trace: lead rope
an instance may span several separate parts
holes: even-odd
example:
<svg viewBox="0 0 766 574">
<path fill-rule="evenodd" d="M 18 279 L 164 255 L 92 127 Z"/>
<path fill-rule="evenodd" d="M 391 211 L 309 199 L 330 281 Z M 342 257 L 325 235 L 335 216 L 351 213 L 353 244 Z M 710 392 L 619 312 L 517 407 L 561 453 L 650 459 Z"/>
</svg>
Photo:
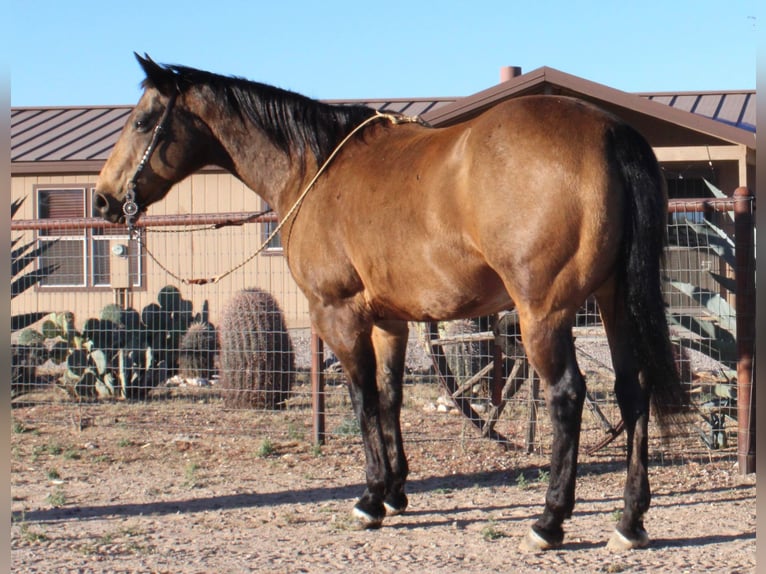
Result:
<svg viewBox="0 0 766 574">
<path fill-rule="evenodd" d="M 366 119 L 350 132 L 335 148 L 318 170 L 277 226 L 255 252 L 239 264 L 227 271 L 210 278 L 185 279 L 171 271 L 158 260 L 141 239 L 139 234 L 134 232 L 133 217 L 126 212 L 126 219 L 129 235 L 136 240 L 139 246 L 143 248 L 152 260 L 164 271 L 174 279 L 188 285 L 204 285 L 210 283 L 214 284 L 243 267 L 261 253 L 276 236 L 291 217 L 296 214 L 305 198 L 313 186 L 345 144 L 358 132 L 367 125 L 378 119 L 385 119 L 396 125 L 406 123 L 416 123 L 425 124 L 419 116 L 408 116 L 397 114 L 393 114 L 376 111 L 375 115 Z M 129 188 L 128 195 L 133 190 Z"/>
</svg>

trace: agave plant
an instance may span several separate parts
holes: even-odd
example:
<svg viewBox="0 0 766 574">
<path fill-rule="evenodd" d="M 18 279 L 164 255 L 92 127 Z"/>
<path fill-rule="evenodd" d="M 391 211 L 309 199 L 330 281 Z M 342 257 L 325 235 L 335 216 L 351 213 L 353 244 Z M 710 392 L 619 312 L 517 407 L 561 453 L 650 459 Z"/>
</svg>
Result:
<svg viewBox="0 0 766 574">
<path fill-rule="evenodd" d="M 53 264 L 24 272 L 33 262 L 47 251 L 55 242 L 48 242 L 38 245 L 35 240 L 23 244 L 21 237 L 12 238 L 11 247 L 11 275 L 13 279 L 11 285 L 11 298 L 14 298 L 53 273 L 58 269 L 58 265 Z M 11 328 L 13 332 L 23 329 L 45 317 L 49 313 L 46 311 L 38 311 L 21 314 L 11 315 Z M 17 213 L 25 198 L 21 198 L 13 201 L 11 205 L 11 219 Z"/>
<path fill-rule="evenodd" d="M 698 335 L 698 337 L 683 340 L 683 344 L 720 361 L 728 379 L 736 378 L 736 311 L 718 291 L 692 282 L 676 280 L 668 280 L 669 286 L 676 291 L 683 294 L 707 312 L 703 316 L 680 312 L 670 313 L 669 320 Z M 683 231 L 679 233 L 680 243 L 690 249 L 705 252 L 722 260 L 731 268 L 735 268 L 735 247 L 733 238 L 723 229 L 705 217 L 699 222 L 685 221 Z M 735 280 L 708 269 L 701 272 L 703 276 L 709 278 L 718 288 L 736 294 L 736 286 Z M 727 196 L 710 182 L 705 181 L 712 194 L 719 198 Z M 723 217 L 730 217 L 729 213 Z"/>
<path fill-rule="evenodd" d="M 693 349 L 719 362 L 716 379 L 701 386 L 697 402 L 706 424 L 699 430 L 703 441 L 711 449 L 726 447 L 726 431 L 723 424 L 726 419 L 736 420 L 737 380 L 737 336 L 736 311 L 721 293 L 725 291 L 736 296 L 737 288 L 734 278 L 725 276 L 710 269 L 704 269 L 692 282 L 668 278 L 668 284 L 674 291 L 682 294 L 700 308 L 701 313 L 688 312 L 682 307 L 671 312 L 668 317 L 671 322 L 682 327 L 679 343 L 685 348 Z M 734 221 L 731 213 L 723 213 L 717 224 L 706 217 L 697 221 L 686 221 L 676 231 L 678 244 L 722 261 L 730 268 L 735 268 L 735 241 L 724 228 Z M 715 198 L 727 197 L 722 191 L 709 182 L 704 181 Z"/>
<path fill-rule="evenodd" d="M 17 344 L 12 345 L 12 360 L 11 393 L 12 399 L 34 389 L 36 368 L 46 360 L 47 353 L 41 341 L 27 337 L 23 330 L 48 315 L 45 310 L 11 315 L 11 332 L 22 331 Z M 29 266 L 49 249 L 53 243 L 37 244 L 35 240 L 24 243 L 20 236 L 11 240 L 11 298 L 14 298 L 57 270 L 58 265 L 50 265 L 26 271 Z M 25 198 L 20 198 L 11 202 L 11 219 L 17 213 Z"/>
</svg>

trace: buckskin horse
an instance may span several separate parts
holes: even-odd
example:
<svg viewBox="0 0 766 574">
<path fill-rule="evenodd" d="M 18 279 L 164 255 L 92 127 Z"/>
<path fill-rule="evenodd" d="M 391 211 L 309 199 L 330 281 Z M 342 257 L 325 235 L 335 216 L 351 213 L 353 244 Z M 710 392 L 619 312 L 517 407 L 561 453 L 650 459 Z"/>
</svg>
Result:
<svg viewBox="0 0 766 574">
<path fill-rule="evenodd" d="M 661 420 L 681 394 L 661 292 L 667 198 L 660 169 L 650 146 L 640 134 L 616 117 L 580 100 L 558 96 L 527 96 L 500 103 L 467 120 L 440 129 L 357 105 L 330 105 L 271 86 L 176 65 L 161 65 L 135 54 L 146 75 L 142 94 L 98 178 L 94 208 L 111 222 L 133 221 L 178 182 L 206 165 L 216 165 L 237 177 L 272 206 L 280 219 L 285 254 L 295 280 L 307 298 L 314 327 L 342 363 L 361 430 L 366 460 L 366 488 L 352 510 L 362 527 L 375 528 L 408 507 L 405 485 L 408 471 L 400 425 L 408 321 L 431 321 L 482 316 L 515 307 L 529 360 L 542 378 L 553 431 L 550 474 L 544 509 L 522 542 L 523 549 L 540 550 L 561 546 L 564 539 L 563 521 L 572 516 L 585 383 L 577 364 L 572 330 L 575 314 L 590 294 L 596 298 L 608 338 L 615 375 L 615 392 L 627 433 L 627 471 L 623 513 L 607 546 L 615 550 L 643 547 L 650 543 L 642 520 L 651 502 L 648 475 L 648 420 L 651 406 Z"/>
</svg>

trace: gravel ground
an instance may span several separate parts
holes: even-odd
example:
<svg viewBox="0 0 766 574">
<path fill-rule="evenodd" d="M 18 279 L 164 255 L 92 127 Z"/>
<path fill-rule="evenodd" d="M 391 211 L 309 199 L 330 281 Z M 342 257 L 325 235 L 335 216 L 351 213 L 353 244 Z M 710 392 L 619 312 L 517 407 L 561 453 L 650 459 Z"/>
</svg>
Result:
<svg viewBox="0 0 766 574">
<path fill-rule="evenodd" d="M 436 410 L 438 390 L 432 385 L 407 385 L 403 421 L 411 472 L 408 488 L 411 506 L 405 515 L 389 518 L 379 531 L 357 531 L 348 513 L 364 483 L 361 445 L 356 437 L 333 435 L 321 450 L 305 441 L 312 422 L 299 411 L 267 414 L 220 409 L 206 401 L 159 401 L 150 405 L 114 404 L 74 407 L 51 402 L 13 408 L 11 475 L 13 521 L 11 535 L 13 572 L 311 573 L 338 572 L 426 573 L 431 572 L 755 572 L 755 477 L 738 474 L 732 449 L 714 452 L 683 444 L 651 446 L 653 505 L 645 522 L 653 541 L 648 549 L 614 555 L 604 548 L 621 505 L 624 475 L 619 439 L 605 451 L 581 457 L 575 516 L 565 524 L 567 536 L 563 549 L 532 555 L 519 550 L 520 541 L 542 508 L 547 480 L 548 456 L 527 454 L 469 435 L 473 429 L 453 410 Z M 609 366 L 606 342 L 582 338 L 577 343 L 581 368 L 590 382 Z M 408 368 L 415 373 L 429 371 L 432 361 L 415 330 L 409 341 Z M 309 333 L 292 333 L 299 367 L 308 367 Z M 717 369 L 702 356 L 692 358 L 696 370 Z"/>
<path fill-rule="evenodd" d="M 543 506 L 548 458 L 509 451 L 487 440 L 461 439 L 459 417 L 446 413 L 426 412 L 416 403 L 403 412 L 404 427 L 451 440 L 421 440 L 410 435 L 406 443 L 411 467 L 408 513 L 388 519 L 381 530 L 357 531 L 348 512 L 363 488 L 362 448 L 356 437 L 334 437 L 321 449 L 290 436 L 266 442 L 262 433 L 247 426 L 252 417 L 272 425 L 262 413 L 212 409 L 207 405 L 168 401 L 150 406 L 115 404 L 62 412 L 61 405 L 15 407 L 11 451 L 12 528 L 11 543 L 14 573 L 94 572 L 235 573 L 414 572 L 702 572 L 755 573 L 755 476 L 740 477 L 729 453 L 691 457 L 677 444 L 672 460 L 653 447 L 651 475 L 654 499 L 645 524 L 654 541 L 648 549 L 613 555 L 604 548 L 620 508 L 624 477 L 623 462 L 605 454 L 582 457 L 574 517 L 566 523 L 567 537 L 564 548 L 539 554 L 520 552 L 519 542 Z"/>
</svg>

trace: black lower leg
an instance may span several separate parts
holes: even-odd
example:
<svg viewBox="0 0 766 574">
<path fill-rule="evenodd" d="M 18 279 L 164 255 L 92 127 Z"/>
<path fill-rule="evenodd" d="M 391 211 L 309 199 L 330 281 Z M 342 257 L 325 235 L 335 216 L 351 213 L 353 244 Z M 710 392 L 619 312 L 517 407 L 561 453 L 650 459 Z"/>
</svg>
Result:
<svg viewBox="0 0 766 574">
<path fill-rule="evenodd" d="M 350 391 L 353 406 L 359 422 L 364 445 L 366 464 L 366 489 L 355 505 L 355 514 L 370 526 L 379 526 L 385 516 L 384 500 L 391 473 L 389 461 L 383 443 L 379 416 L 377 406 L 377 390 L 364 393 L 352 385 Z"/>
<path fill-rule="evenodd" d="M 635 427 L 627 433 L 628 444 L 627 475 L 624 493 L 624 508 L 617 529 L 623 536 L 632 541 L 643 540 L 646 536 L 643 521 L 643 517 L 649 508 L 651 499 L 651 494 L 648 476 L 648 447 L 647 432 L 648 412 L 641 414 L 631 426 Z"/>
<path fill-rule="evenodd" d="M 409 328 L 406 322 L 390 321 L 376 323 L 372 332 L 372 340 L 375 351 L 377 366 L 376 374 L 381 426 L 388 461 L 391 469 L 384 499 L 386 510 L 389 514 L 399 514 L 406 509 L 408 502 L 405 492 L 405 484 L 408 473 L 407 461 L 405 456 L 400 421 L 400 416 L 403 398 L 403 383 L 406 348 Z"/>
<path fill-rule="evenodd" d="M 547 492 L 544 512 L 532 527 L 536 534 L 552 545 L 560 545 L 564 539 L 563 521 L 571 517 L 575 502 L 575 483 L 578 459 L 579 439 L 585 391 L 585 383 L 577 368 L 569 369 L 557 383 L 549 387 L 547 399 L 553 428 L 553 444 L 551 458 L 550 480 Z"/>
</svg>

